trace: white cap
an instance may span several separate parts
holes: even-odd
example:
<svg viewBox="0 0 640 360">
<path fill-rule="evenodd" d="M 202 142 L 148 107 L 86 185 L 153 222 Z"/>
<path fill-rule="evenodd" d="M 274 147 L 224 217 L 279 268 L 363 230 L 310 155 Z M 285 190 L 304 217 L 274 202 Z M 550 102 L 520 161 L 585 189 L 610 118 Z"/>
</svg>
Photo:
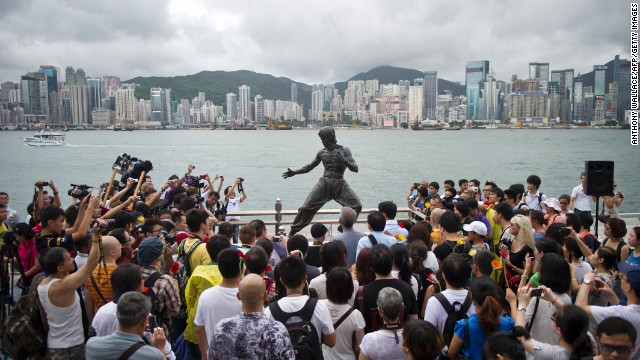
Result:
<svg viewBox="0 0 640 360">
<path fill-rule="evenodd" d="M 550 198 L 542 202 L 544 204 L 555 209 L 556 211 L 560 212 L 561 210 L 561 206 L 559 200 L 556 198 Z"/>
<path fill-rule="evenodd" d="M 472 231 L 482 236 L 486 236 L 487 234 L 487 229 L 486 225 L 482 222 L 478 221 L 473 221 L 472 223 L 463 225 L 463 229 L 466 231 Z"/>
</svg>

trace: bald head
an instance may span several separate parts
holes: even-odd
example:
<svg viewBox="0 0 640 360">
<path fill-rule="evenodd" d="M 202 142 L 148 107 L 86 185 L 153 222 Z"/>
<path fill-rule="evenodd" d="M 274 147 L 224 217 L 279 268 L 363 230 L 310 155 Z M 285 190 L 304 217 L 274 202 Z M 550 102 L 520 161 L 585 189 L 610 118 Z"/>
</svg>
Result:
<svg viewBox="0 0 640 360">
<path fill-rule="evenodd" d="M 115 262 L 115 260 L 121 257 L 121 245 L 119 241 L 113 236 L 102 236 L 102 242 L 105 258 L 106 261 Z"/>
<path fill-rule="evenodd" d="M 439 224 L 439 221 L 442 215 L 442 214 L 446 211 L 440 208 L 436 208 L 431 211 L 431 215 L 430 219 L 432 224 Z"/>
<path fill-rule="evenodd" d="M 263 278 L 256 274 L 249 274 L 240 281 L 239 287 L 238 298 L 242 301 L 243 311 L 248 312 L 244 309 L 251 309 L 258 308 L 262 309 L 265 293 L 265 286 Z"/>
</svg>

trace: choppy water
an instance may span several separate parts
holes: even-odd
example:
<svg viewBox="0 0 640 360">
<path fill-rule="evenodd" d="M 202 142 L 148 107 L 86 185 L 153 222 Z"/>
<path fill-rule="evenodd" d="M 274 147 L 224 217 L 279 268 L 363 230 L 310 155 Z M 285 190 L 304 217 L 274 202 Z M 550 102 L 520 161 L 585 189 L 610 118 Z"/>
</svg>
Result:
<svg viewBox="0 0 640 360">
<path fill-rule="evenodd" d="M 337 130 L 337 142 L 350 148 L 360 169 L 359 173 L 347 172 L 345 178 L 360 197 L 364 208 L 376 207 L 378 202 L 391 199 L 402 206 L 410 184 L 424 179 L 441 183 L 447 179 L 474 178 L 494 181 L 503 189 L 514 183 L 524 183 L 527 175 L 536 174 L 542 178 L 541 191 L 553 197 L 570 192 L 579 182 L 579 173 L 584 170 L 584 160 L 614 160 L 618 190 L 626 195 L 621 212 L 640 212 L 640 150 L 638 146 L 631 146 L 629 130 L 600 130 L 582 129 L 560 130 L 486 130 L 436 131 L 387 130 Z M 30 132 L 0 132 L 3 155 L 1 159 L 0 190 L 8 192 L 11 197 L 10 206 L 23 216 L 34 189 L 33 184 L 37 178 L 52 179 L 58 184 L 64 203 L 68 202 L 67 191 L 71 183 L 97 184 L 110 180 L 111 165 L 118 155 L 125 153 L 153 162 L 154 168 L 151 175 L 158 187 L 171 174 L 184 174 L 189 163 L 196 165 L 195 173 L 223 174 L 228 181 L 236 177 L 245 177 L 245 188 L 249 197 L 241 210 L 273 209 L 275 198 L 281 198 L 285 209 L 298 208 L 324 169 L 320 166 L 309 173 L 284 180 L 281 175 L 288 167 L 297 168 L 310 162 L 322 146 L 316 131 L 231 131 L 182 130 L 178 131 L 144 131 L 124 132 L 102 131 L 73 131 L 66 133 L 69 146 L 37 148 L 24 145 L 20 138 L 30 136 Z M 340 206 L 333 202 L 326 205 L 335 208 Z"/>
</svg>

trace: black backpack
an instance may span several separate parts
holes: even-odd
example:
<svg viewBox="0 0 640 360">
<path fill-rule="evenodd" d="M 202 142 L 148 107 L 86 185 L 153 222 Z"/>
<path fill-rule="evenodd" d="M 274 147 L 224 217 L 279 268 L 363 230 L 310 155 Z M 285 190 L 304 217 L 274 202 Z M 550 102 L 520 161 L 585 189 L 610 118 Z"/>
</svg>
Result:
<svg viewBox="0 0 640 360">
<path fill-rule="evenodd" d="M 448 315 L 445 324 L 443 335 L 446 344 L 450 344 L 453 337 L 455 326 L 457 321 L 460 320 L 468 319 L 467 313 L 472 303 L 470 293 L 468 293 L 465 300 L 463 304 L 461 304 L 457 301 L 452 304 L 450 304 L 446 297 L 442 293 L 438 293 L 433 296 L 440 302 L 440 303 Z M 456 305 L 460 306 L 459 310 L 455 312 Z"/>
<path fill-rule="evenodd" d="M 276 320 L 284 324 L 289 334 L 293 348 L 295 352 L 296 359 L 315 360 L 323 360 L 322 348 L 319 339 L 319 333 L 311 321 L 317 303 L 317 299 L 309 298 L 302 309 L 296 312 L 288 313 L 282 311 L 277 302 L 271 303 L 269 307 L 272 317 Z"/>
</svg>

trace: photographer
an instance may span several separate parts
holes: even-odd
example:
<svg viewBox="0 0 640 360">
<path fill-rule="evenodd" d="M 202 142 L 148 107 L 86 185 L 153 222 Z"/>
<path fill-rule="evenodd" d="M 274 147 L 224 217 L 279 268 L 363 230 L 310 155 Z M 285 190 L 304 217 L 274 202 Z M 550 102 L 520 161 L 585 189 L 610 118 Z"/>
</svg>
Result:
<svg viewBox="0 0 640 360">
<path fill-rule="evenodd" d="M 42 252 L 45 248 L 61 246 L 70 252 L 74 252 L 73 243 L 85 237 L 89 228 L 92 219 L 93 209 L 98 208 L 99 198 L 87 196 L 82 201 L 80 205 L 77 219 L 72 228 L 64 229 L 65 212 L 61 208 L 51 205 L 44 208 L 40 211 L 39 216 L 42 228 L 41 232 L 35 239 L 38 252 Z"/>
<path fill-rule="evenodd" d="M 34 219 L 34 225 L 40 222 L 39 214 L 42 209 L 52 204 L 57 207 L 61 207 L 61 202 L 57 188 L 54 182 L 51 179 L 48 183 L 41 180 L 37 180 L 35 184 L 37 190 L 34 196 L 33 202 L 34 206 L 34 211 L 33 215 Z M 54 194 L 54 197 L 49 196 L 46 190 L 44 190 L 44 186 L 49 186 Z"/>
<path fill-rule="evenodd" d="M 624 195 L 620 192 L 616 192 L 613 196 L 602 196 L 603 202 L 603 208 L 599 216 L 599 221 L 604 222 L 609 218 L 619 218 L 619 214 L 618 209 L 621 206 L 624 199 Z M 614 182 L 613 187 L 617 189 L 617 183 Z"/>
<path fill-rule="evenodd" d="M 428 184 L 427 180 L 423 180 L 419 183 L 413 183 L 410 187 L 409 193 L 407 195 L 406 199 L 409 203 L 409 205 L 413 204 L 413 203 L 418 196 L 419 189 L 422 188 L 427 188 L 427 184 Z M 416 191 L 415 195 L 414 191 Z"/>
<path fill-rule="evenodd" d="M 247 194 L 244 190 L 243 178 L 236 178 L 232 186 L 228 186 L 224 191 L 225 197 L 225 202 L 224 206 L 227 212 L 235 212 L 240 211 L 240 204 L 244 202 L 247 198 Z M 237 216 L 226 216 L 225 219 L 227 221 L 239 221 L 241 217 Z M 237 242 L 237 238 L 239 226 L 234 226 L 234 242 Z M 236 198 L 235 189 L 238 188 L 238 190 L 242 195 Z"/>
<path fill-rule="evenodd" d="M 33 230 L 25 223 L 17 223 L 13 229 L 13 233 L 17 242 L 19 243 L 18 248 L 19 257 L 23 267 L 25 278 L 22 282 L 26 281 L 25 285 L 29 285 L 34 276 L 42 271 L 42 269 L 38 259 L 38 251 L 37 251 L 34 238 L 35 234 Z"/>
</svg>

